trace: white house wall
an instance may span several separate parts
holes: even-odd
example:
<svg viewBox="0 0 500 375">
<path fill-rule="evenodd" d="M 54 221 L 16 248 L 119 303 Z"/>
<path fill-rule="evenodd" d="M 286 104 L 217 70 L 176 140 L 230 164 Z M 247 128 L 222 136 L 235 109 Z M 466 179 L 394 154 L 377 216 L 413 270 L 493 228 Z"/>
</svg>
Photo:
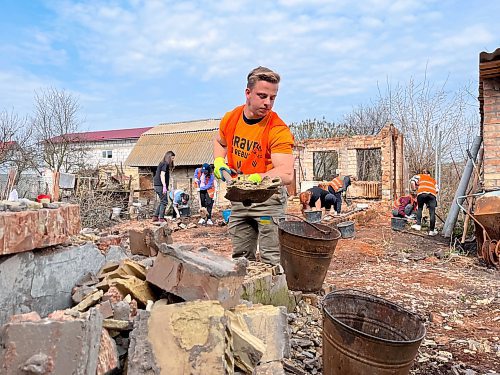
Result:
<svg viewBox="0 0 500 375">
<path fill-rule="evenodd" d="M 132 140 L 118 140 L 95 142 L 87 143 L 88 149 L 88 163 L 92 166 L 96 167 L 101 165 L 114 164 L 120 165 L 120 163 L 124 163 L 126 159 L 132 150 L 134 146 L 137 142 L 137 138 Z M 102 158 L 102 151 L 108 151 L 112 151 L 112 158 Z"/>
</svg>

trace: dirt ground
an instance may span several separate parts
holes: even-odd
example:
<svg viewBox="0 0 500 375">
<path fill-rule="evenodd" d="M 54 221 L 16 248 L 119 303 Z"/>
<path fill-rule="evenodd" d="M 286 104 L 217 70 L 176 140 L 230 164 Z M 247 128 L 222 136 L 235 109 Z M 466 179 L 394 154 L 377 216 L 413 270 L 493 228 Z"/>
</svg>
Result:
<svg viewBox="0 0 500 375">
<path fill-rule="evenodd" d="M 448 241 L 439 236 L 433 237 L 426 236 L 424 232 L 397 232 L 391 230 L 388 204 L 371 203 L 370 208 L 356 219 L 355 239 L 341 239 L 338 244 L 325 281 L 337 288 L 354 288 L 363 290 L 387 299 L 419 314 L 425 321 L 427 334 L 421 346 L 411 374 L 482 374 L 500 372 L 500 270 L 486 268 L 477 257 L 457 254 L 451 251 Z M 212 227 L 203 226 L 175 231 L 173 235 L 175 242 L 201 245 L 230 258 L 232 249 L 227 226 L 216 225 Z M 299 211 L 298 205 L 291 203 L 287 211 L 296 215 Z M 220 213 L 216 212 L 213 219 L 222 224 Z M 188 222 L 196 223 L 198 218 L 193 216 Z"/>
</svg>

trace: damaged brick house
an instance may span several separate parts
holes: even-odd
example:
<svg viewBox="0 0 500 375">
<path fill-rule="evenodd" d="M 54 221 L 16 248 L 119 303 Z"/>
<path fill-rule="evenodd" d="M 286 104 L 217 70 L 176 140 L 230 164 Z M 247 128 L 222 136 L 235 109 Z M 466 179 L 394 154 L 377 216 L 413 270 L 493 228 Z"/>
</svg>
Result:
<svg viewBox="0 0 500 375">
<path fill-rule="evenodd" d="M 380 199 L 391 199 L 396 195 L 401 195 L 406 188 L 403 135 L 391 124 L 386 124 L 377 135 L 363 135 L 349 136 L 321 139 L 308 139 L 297 143 L 294 151 L 295 157 L 295 186 L 291 187 L 292 193 L 298 190 L 303 191 L 315 185 L 320 181 L 330 180 L 338 173 L 344 175 L 352 175 L 357 177 L 358 181 L 354 182 L 349 190 L 349 196 L 354 197 Z"/>
</svg>

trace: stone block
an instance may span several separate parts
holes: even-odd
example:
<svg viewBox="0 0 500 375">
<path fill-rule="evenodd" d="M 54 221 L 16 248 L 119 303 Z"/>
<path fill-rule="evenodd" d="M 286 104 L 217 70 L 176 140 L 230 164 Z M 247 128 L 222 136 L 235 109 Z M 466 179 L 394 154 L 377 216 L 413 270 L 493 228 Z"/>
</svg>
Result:
<svg viewBox="0 0 500 375">
<path fill-rule="evenodd" d="M 142 229 L 129 229 L 130 247 L 131 254 L 137 254 L 147 256 L 156 256 L 159 250 L 160 244 L 172 244 L 173 240 L 171 235 L 172 231 L 168 226 L 165 225 L 161 226 L 148 227 L 141 230 Z"/>
<path fill-rule="evenodd" d="M 72 306 L 71 292 L 76 282 L 80 279 L 81 275 L 89 272 L 96 273 L 108 261 L 115 259 L 122 259 L 127 256 L 124 249 L 117 247 L 112 247 L 105 256 L 92 244 L 86 244 L 82 246 L 58 247 L 34 252 L 30 251 L 8 256 L 0 257 L 0 324 L 3 324 L 10 315 L 35 311 L 44 316 L 55 310 L 68 308 Z"/>
<path fill-rule="evenodd" d="M 0 330 L 0 373 L 5 374 L 20 375 L 28 373 L 52 374 L 56 375 L 77 374 L 95 374 L 97 369 L 99 347 L 102 331 L 102 318 L 98 311 L 93 310 L 79 318 L 67 318 L 63 320 L 57 320 L 45 319 L 33 322 L 29 321 L 5 324 Z"/>
<path fill-rule="evenodd" d="M 251 333 L 263 341 L 266 345 L 266 351 L 261 359 L 261 363 L 265 363 L 275 361 L 279 361 L 290 356 L 290 343 L 289 339 L 290 335 L 288 326 L 287 313 L 286 308 L 282 306 L 278 307 L 267 305 L 255 305 L 251 306 L 239 305 L 232 309 L 234 313 L 243 317 Z"/>
<path fill-rule="evenodd" d="M 101 237 L 97 242 L 97 246 L 100 250 L 105 252 L 106 251 L 112 246 L 120 246 L 122 239 L 122 237 L 118 235 L 107 235 L 109 236 Z"/>
<path fill-rule="evenodd" d="M 170 293 L 182 298 L 187 301 L 198 300 L 218 300 L 226 308 L 232 307 L 239 303 L 242 290 L 242 285 L 246 271 L 247 262 L 244 258 L 234 261 L 210 252 L 205 248 L 194 249 L 194 246 L 162 245 L 152 268 L 148 270 L 147 281 Z"/>
<path fill-rule="evenodd" d="M 296 299 L 288 288 L 285 274 L 275 274 L 273 270 L 275 266 L 256 262 L 249 262 L 247 269 L 248 273 L 245 277 L 243 284 L 243 288 L 241 296 L 242 299 L 258 304 L 278 306 L 285 306 L 289 312 L 293 311 L 296 305 Z"/>
<path fill-rule="evenodd" d="M 246 323 L 241 316 L 235 314 L 230 311 L 226 311 L 226 315 L 228 316 L 230 324 L 230 329 L 233 340 L 233 351 L 235 366 L 242 370 L 246 373 L 251 374 L 253 373 L 261 358 L 266 349 L 265 344 L 258 338 L 251 334 Z"/>
<path fill-rule="evenodd" d="M 139 312 L 130 336 L 128 371 L 134 374 L 196 375 L 215 374 L 233 374 L 232 340 L 227 328 L 227 319 L 224 309 L 218 301 L 196 301 L 167 305 L 165 300 L 156 301 L 150 314 L 144 311 Z"/>
<path fill-rule="evenodd" d="M 97 307 L 103 317 L 103 319 L 107 319 L 108 318 L 113 317 L 114 313 L 112 305 L 110 301 L 108 300 L 106 301 L 101 301 L 101 302 Z"/>
<path fill-rule="evenodd" d="M 65 243 L 70 236 L 78 234 L 80 230 L 80 214 L 79 205 L 69 204 L 65 204 L 55 209 L 44 209 L 15 212 L 0 212 L 0 255 L 13 254 Z"/>
</svg>

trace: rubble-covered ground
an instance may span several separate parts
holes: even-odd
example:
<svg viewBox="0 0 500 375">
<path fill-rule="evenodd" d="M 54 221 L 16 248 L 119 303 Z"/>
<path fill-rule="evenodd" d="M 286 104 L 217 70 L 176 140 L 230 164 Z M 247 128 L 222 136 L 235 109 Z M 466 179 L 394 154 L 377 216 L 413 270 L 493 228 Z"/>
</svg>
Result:
<svg viewBox="0 0 500 375">
<path fill-rule="evenodd" d="M 385 298 L 419 314 L 425 321 L 427 332 L 412 370 L 411 374 L 490 374 L 500 372 L 500 270 L 486 268 L 475 256 L 460 255 L 451 251 L 448 241 L 439 236 L 433 237 L 426 236 L 424 232 L 397 232 L 391 230 L 388 203 L 371 203 L 370 208 L 357 218 L 355 228 L 356 234 L 354 239 L 343 239 L 339 241 L 325 281 L 337 289 L 346 288 L 360 289 Z M 320 340 L 321 314 L 307 313 L 300 311 L 289 318 L 292 329 L 293 357 L 290 366 L 304 369 L 304 373 L 320 373 L 321 364 L 315 359 L 320 357 Z M 173 232 L 174 242 L 202 245 L 220 254 L 231 257 L 231 242 L 225 225 L 203 226 L 193 226 L 199 218 L 184 219 L 188 227 Z M 124 234 L 130 226 L 140 226 L 142 222 L 123 222 L 112 229 L 117 233 Z M 289 212 L 297 214 L 300 209 L 292 201 L 289 205 Z M 214 218 L 217 224 L 222 224 L 220 213 L 215 213 Z M 299 319 L 303 327 L 294 329 L 294 319 Z"/>
</svg>

